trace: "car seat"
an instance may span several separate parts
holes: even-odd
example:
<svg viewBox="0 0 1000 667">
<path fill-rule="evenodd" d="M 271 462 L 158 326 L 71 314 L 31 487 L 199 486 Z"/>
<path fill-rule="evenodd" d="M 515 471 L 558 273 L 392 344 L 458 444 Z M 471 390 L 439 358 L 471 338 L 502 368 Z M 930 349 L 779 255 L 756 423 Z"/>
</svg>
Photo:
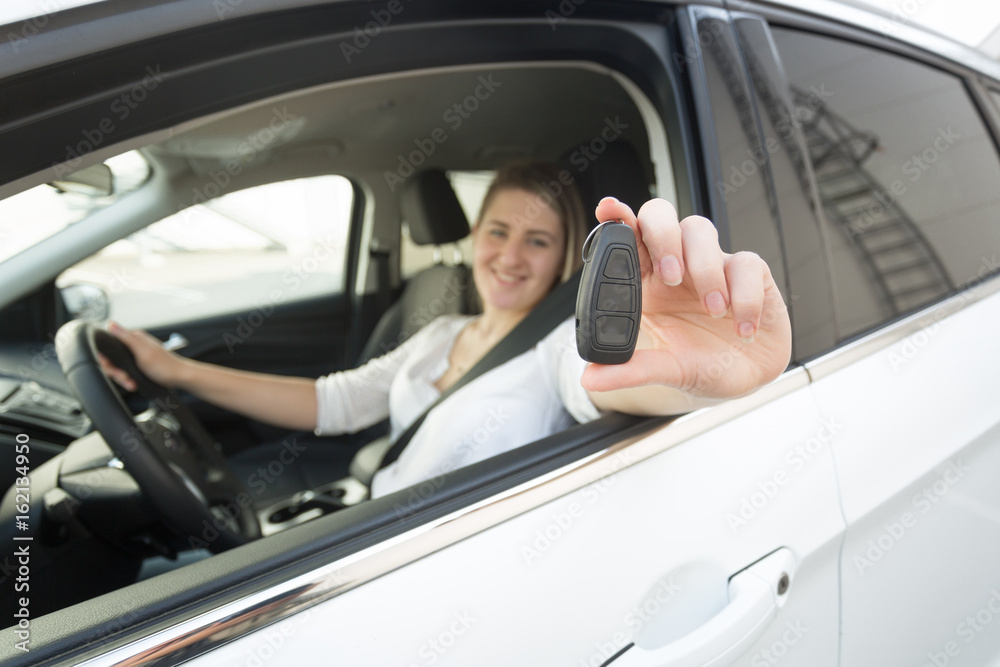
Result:
<svg viewBox="0 0 1000 667">
<path fill-rule="evenodd" d="M 464 265 L 448 266 L 439 261 L 434 265 L 420 271 L 408 280 L 400 296 L 381 316 L 358 358 L 357 365 L 389 352 L 439 315 L 449 314 L 466 314 L 479 312 L 472 285 L 471 267 Z M 470 234 L 470 228 L 468 220 L 444 171 L 439 169 L 428 169 L 412 176 L 404 185 L 399 199 L 403 219 L 408 225 L 411 238 L 415 244 L 440 246 L 458 242 Z"/>
</svg>

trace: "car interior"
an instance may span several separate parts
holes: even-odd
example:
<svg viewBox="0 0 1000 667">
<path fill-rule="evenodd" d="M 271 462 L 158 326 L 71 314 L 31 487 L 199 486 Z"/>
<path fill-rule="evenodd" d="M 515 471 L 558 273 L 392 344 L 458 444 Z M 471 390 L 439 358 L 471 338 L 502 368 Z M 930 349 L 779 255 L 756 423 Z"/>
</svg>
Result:
<svg viewBox="0 0 1000 667">
<path fill-rule="evenodd" d="M 37 267 L 46 273 L 44 286 L 5 308 L 0 322 L 0 401 L 5 431 L 31 433 L 34 452 L 50 460 L 33 462 L 35 495 L 46 498 L 38 520 L 47 527 L 44 587 L 32 594 L 36 613 L 54 610 L 258 537 L 270 535 L 361 502 L 386 442 L 384 423 L 357 433 L 319 439 L 341 472 L 334 481 L 283 477 L 263 498 L 254 498 L 251 516 L 237 519 L 176 489 L 151 501 L 149 485 L 192 485 L 185 475 L 135 474 L 134 461 L 121 451 L 131 431 L 169 445 L 169 433 L 179 428 L 200 452 L 186 464 L 219 473 L 230 499 L 247 489 L 247 471 L 266 470 L 269 462 L 251 457 L 255 445 L 312 436 L 291 434 L 155 386 L 116 398 L 94 373 L 73 387 L 91 387 L 104 403 L 127 406 L 129 421 L 118 419 L 117 445 L 79 401 L 62 371 L 92 362 L 91 345 L 115 359 L 115 345 L 92 324 L 45 336 L 86 310 L 72 304 L 63 273 L 124 239 L 139 237 L 155 223 L 227 195 L 271 184 L 334 175 L 347 179 L 350 204 L 336 220 L 344 240 L 332 290 L 296 294 L 286 269 L 278 292 L 261 288 L 256 307 L 233 307 L 225 295 L 255 290 L 253 262 L 238 270 L 211 315 L 174 303 L 128 271 L 94 280 L 111 311 L 98 313 L 134 326 L 117 307 L 127 296 L 154 314 L 160 323 L 146 328 L 159 339 L 176 342 L 182 354 L 205 361 L 254 371 L 311 377 L 357 366 L 392 349 L 438 314 L 478 312 L 470 271 L 469 232 L 489 174 L 508 162 L 531 159 L 554 162 L 566 171 L 590 212 L 601 197 L 612 195 L 636 208 L 653 193 L 670 198 L 673 189 L 666 147 L 650 139 L 665 134 L 644 93 L 621 75 L 594 64 L 565 61 L 451 67 L 324 84 L 200 118 L 159 133 L 152 142 L 132 141 L 115 148 L 140 154 L 149 168 L 144 182 L 91 206 L 82 220 L 38 242 L 55 261 Z M 297 209 L 268 201 L 269 224 L 279 229 Z M 181 258 L 203 252 L 161 236 L 153 240 Z M 201 279 L 220 282 L 226 255 L 223 247 Z M 190 534 L 213 524 L 233 539 L 190 540 Z M 0 532 L 13 532 L 12 493 L 7 493 Z M 621 416 L 608 416 L 609 423 L 577 426 L 583 432 L 600 433 Z M 192 282 L 177 263 L 176 284 L 197 292 Z M 223 460 L 245 456 L 238 474 Z M 17 472 L 7 468 L 3 488 L 12 488 Z M 191 520 L 178 532 L 175 518 L 186 511 Z M 140 252 L 134 266 L 156 263 Z M 189 224 L 196 234 L 203 222 L 196 217 Z M 113 276 L 129 278 L 119 290 Z M 83 170 L 65 180 L 84 181 Z M 148 455 L 144 442 L 131 447 Z"/>
</svg>

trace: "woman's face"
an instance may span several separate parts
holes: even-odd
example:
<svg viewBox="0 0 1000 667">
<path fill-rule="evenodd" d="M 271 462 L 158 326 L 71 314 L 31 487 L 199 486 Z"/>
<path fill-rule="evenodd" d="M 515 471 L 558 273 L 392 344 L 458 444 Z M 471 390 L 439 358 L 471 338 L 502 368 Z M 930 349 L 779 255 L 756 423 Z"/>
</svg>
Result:
<svg viewBox="0 0 1000 667">
<path fill-rule="evenodd" d="M 474 239 L 473 277 L 484 307 L 517 312 L 528 312 L 551 290 L 562 272 L 565 247 L 565 232 L 558 215 L 536 194 L 520 189 L 498 191 L 476 226 Z"/>
</svg>

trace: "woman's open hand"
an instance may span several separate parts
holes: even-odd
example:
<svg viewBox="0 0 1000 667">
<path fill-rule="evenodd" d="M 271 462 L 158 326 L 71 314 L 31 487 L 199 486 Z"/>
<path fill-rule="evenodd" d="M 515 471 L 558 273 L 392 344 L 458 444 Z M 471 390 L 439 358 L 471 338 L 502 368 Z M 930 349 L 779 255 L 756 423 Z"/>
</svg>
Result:
<svg viewBox="0 0 1000 667">
<path fill-rule="evenodd" d="M 641 206 L 637 217 L 628 206 L 609 197 L 600 202 L 595 212 L 599 221 L 620 219 L 633 228 L 636 237 L 642 281 L 642 317 L 637 349 L 629 362 L 619 365 L 590 364 L 581 381 L 586 389 L 599 392 L 653 384 L 677 388 L 691 396 L 710 398 L 729 398 L 746 394 L 778 377 L 787 366 L 791 352 L 791 328 L 787 309 L 767 264 L 753 252 L 723 253 L 714 226 L 708 219 L 694 215 L 679 221 L 674 207 L 663 199 L 654 199 Z"/>
</svg>

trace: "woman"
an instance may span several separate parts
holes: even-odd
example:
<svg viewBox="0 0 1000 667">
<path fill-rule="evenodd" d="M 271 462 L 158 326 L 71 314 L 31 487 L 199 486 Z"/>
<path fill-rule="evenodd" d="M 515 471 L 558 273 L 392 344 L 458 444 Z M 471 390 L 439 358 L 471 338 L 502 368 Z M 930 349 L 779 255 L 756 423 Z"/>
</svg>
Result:
<svg viewBox="0 0 1000 667">
<path fill-rule="evenodd" d="M 379 472 L 371 484 L 374 498 L 527 443 L 610 410 L 641 414 L 676 414 L 750 392 L 777 377 L 789 362 L 791 334 L 787 311 L 766 264 L 753 253 L 723 254 L 713 224 L 695 215 L 678 222 L 674 208 L 664 200 L 648 201 L 637 214 L 613 198 L 604 198 L 596 209 L 597 220 L 621 219 L 635 230 L 643 284 L 643 313 L 638 346 L 631 362 L 618 366 L 589 365 L 576 354 L 573 319 L 567 320 L 529 351 L 474 380 L 432 411 L 396 461 Z M 502 169 L 489 189 L 473 231 L 473 279 L 482 304 L 481 316 L 441 316 L 393 351 L 355 370 L 331 374 L 318 380 L 274 376 L 238 371 L 186 359 L 164 350 L 153 336 L 112 325 L 111 331 L 131 349 L 141 370 L 161 385 L 185 389 L 207 401 L 276 426 L 328 434 L 353 432 L 391 416 L 393 438 L 400 433 L 533 309 L 554 286 L 578 269 L 585 225 L 578 197 L 570 187 L 554 198 L 545 184 L 559 180 L 555 166 L 532 163 Z M 117 368 L 105 368 L 123 387 L 134 389 L 134 381 Z"/>
</svg>

